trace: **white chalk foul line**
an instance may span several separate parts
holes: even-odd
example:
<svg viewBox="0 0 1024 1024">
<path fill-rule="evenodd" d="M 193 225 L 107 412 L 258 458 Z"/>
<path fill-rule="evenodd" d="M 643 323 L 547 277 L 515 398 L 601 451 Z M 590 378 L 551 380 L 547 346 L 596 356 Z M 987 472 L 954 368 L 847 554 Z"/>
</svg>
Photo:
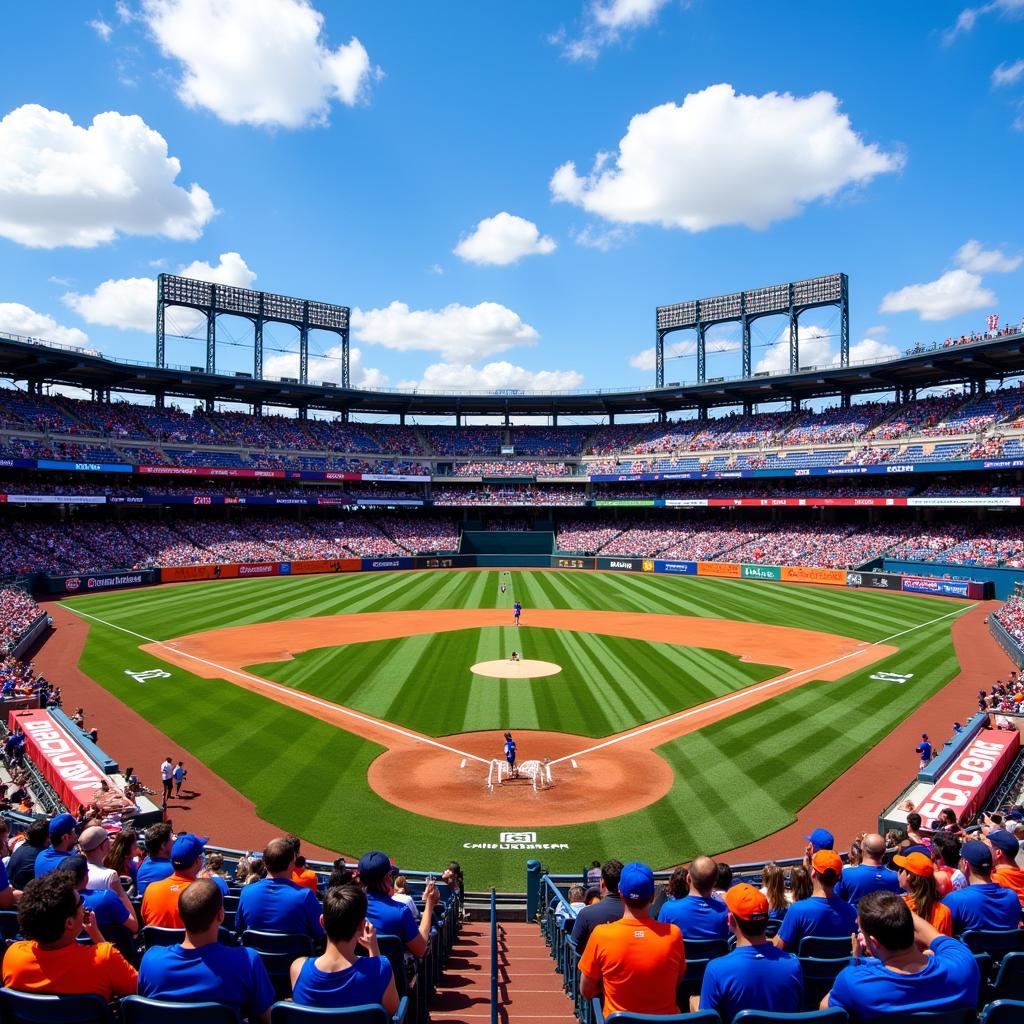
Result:
<svg viewBox="0 0 1024 1024">
<path fill-rule="evenodd" d="M 917 630 L 973 609 L 976 605 L 972 604 L 874 642 L 861 644 L 856 650 L 813 667 L 788 674 L 755 686 L 747 688 L 678 714 L 631 730 L 603 742 L 549 762 L 549 768 L 568 760 L 572 760 L 650 732 L 685 720 L 696 715 L 722 707 L 753 694 L 776 687 L 783 683 L 815 672 L 861 654 L 869 647 L 878 646 Z"/>
<path fill-rule="evenodd" d="M 250 674 L 221 665 L 189 653 L 173 645 L 158 641 L 83 611 L 65 606 L 75 614 L 90 619 L 156 646 L 172 651 L 178 656 L 185 657 L 223 672 L 242 678 L 300 700 L 313 706 L 341 713 L 357 721 L 377 726 L 405 738 L 424 744 L 488 765 L 488 760 L 386 722 L 361 714 L 350 709 Z"/>
</svg>

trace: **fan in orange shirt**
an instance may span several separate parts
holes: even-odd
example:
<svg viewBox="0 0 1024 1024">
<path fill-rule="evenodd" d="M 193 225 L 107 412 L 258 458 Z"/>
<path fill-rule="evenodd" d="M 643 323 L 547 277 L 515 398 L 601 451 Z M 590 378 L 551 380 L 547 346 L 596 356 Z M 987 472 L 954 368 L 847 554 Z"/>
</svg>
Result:
<svg viewBox="0 0 1024 1024">
<path fill-rule="evenodd" d="M 992 849 L 993 864 L 992 881 L 1001 886 L 1015 891 L 1024 909 L 1024 871 L 1019 868 L 1016 861 L 1020 848 L 1019 841 L 1006 829 L 996 829 L 988 833 L 984 840 Z"/>
<path fill-rule="evenodd" d="M 677 925 L 653 920 L 647 911 L 654 897 L 654 879 L 650 867 L 641 863 L 630 863 L 622 869 L 619 886 L 624 909 L 622 919 L 594 927 L 579 963 L 582 995 L 588 1000 L 596 996 L 602 983 L 604 988 L 603 1009 L 605 1016 L 618 1011 L 643 1014 L 670 1015 L 680 1013 L 676 1001 L 676 987 L 685 974 L 685 957 L 682 934 Z"/>
<path fill-rule="evenodd" d="M 316 873 L 306 867 L 306 859 L 300 854 L 301 841 L 297 836 L 290 834 L 284 838 L 294 847 L 295 863 L 291 877 L 291 881 L 310 890 L 316 894 L 318 890 L 318 882 Z"/>
<path fill-rule="evenodd" d="M 3 960 L 3 982 L 6 987 L 20 991 L 64 995 L 96 994 L 107 1001 L 137 992 L 137 973 L 112 944 L 105 942 L 91 913 L 86 908 L 69 874 L 58 871 L 32 880 L 26 885 L 19 907 L 19 928 L 28 941 L 16 941 L 9 947 Z M 79 945 L 77 939 L 83 929 L 93 941 L 91 945 Z"/>
<path fill-rule="evenodd" d="M 168 928 L 183 928 L 184 924 L 178 909 L 178 900 L 181 892 L 195 880 L 203 865 L 203 852 L 207 839 L 184 833 L 176 839 L 171 848 L 171 861 L 174 872 L 168 877 L 149 884 L 143 897 L 141 910 L 143 923 L 148 926 Z"/>
<path fill-rule="evenodd" d="M 951 911 L 941 902 L 938 886 L 934 877 L 934 863 L 925 853 L 914 852 L 905 856 L 897 855 L 893 857 L 893 862 L 898 868 L 899 883 L 906 893 L 903 898 L 910 910 L 926 921 L 941 934 L 952 937 L 953 931 Z"/>
</svg>

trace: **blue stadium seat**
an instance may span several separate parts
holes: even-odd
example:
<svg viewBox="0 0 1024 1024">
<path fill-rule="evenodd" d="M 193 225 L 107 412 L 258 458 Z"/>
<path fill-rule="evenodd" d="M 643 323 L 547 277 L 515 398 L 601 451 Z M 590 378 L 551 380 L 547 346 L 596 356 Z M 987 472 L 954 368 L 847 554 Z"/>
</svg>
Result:
<svg viewBox="0 0 1024 1024">
<path fill-rule="evenodd" d="M 983 952 L 988 953 L 998 960 L 1007 953 L 1024 951 L 1024 929 L 1015 928 L 996 930 L 967 930 L 959 938 L 974 952 Z"/>
<path fill-rule="evenodd" d="M 142 930 L 143 944 L 145 948 L 170 946 L 181 943 L 185 937 L 185 929 L 165 928 L 149 925 L 145 925 Z"/>
<path fill-rule="evenodd" d="M 837 1007 L 831 1007 L 827 1009 L 794 1013 L 777 1013 L 769 1011 L 751 1010 L 740 1011 L 733 1019 L 733 1024 L 791 1024 L 791 1022 L 809 1022 L 813 1024 L 848 1024 L 849 1019 L 845 1010 Z"/>
<path fill-rule="evenodd" d="M 1024 1019 L 1024 1001 L 1000 999 L 984 1007 L 979 1020 L 979 1024 L 1017 1024 Z"/>
<path fill-rule="evenodd" d="M 707 966 L 711 959 L 727 955 L 729 948 L 726 940 L 684 940 L 686 963 L 684 977 L 677 989 L 677 999 L 681 1005 L 686 1005 L 689 997 L 699 993 Z"/>
<path fill-rule="evenodd" d="M 615 1012 L 604 1018 L 600 998 L 595 997 L 591 1002 L 593 1013 L 593 1024 L 721 1024 L 721 1018 L 716 1011 L 705 1010 L 671 1015 L 653 1015 L 622 1012 Z"/>
<path fill-rule="evenodd" d="M 902 1012 L 874 1017 L 870 1018 L 871 1024 L 976 1024 L 977 1018 L 977 1011 L 973 1008 L 961 1008 L 948 1010 L 910 1013 Z"/>
<path fill-rule="evenodd" d="M 186 1003 L 149 999 L 139 996 L 130 996 L 122 999 L 120 1005 L 122 1017 L 125 1024 L 178 1024 L 179 1020 L 183 1024 L 239 1024 L 240 1017 L 237 1011 L 230 1007 L 213 1002 Z"/>
<path fill-rule="evenodd" d="M 301 1006 L 291 1002 L 277 1002 L 271 1007 L 270 1020 L 271 1024 L 403 1024 L 408 1010 L 408 999 L 403 997 L 394 1016 L 390 1018 L 382 1005 L 368 1004 L 347 1008 L 318 1008 Z"/>
<path fill-rule="evenodd" d="M 804 980 L 804 992 L 802 1006 L 804 1010 L 816 1010 L 820 1005 L 822 998 L 829 992 L 836 977 L 850 963 L 849 955 L 846 959 L 832 958 L 804 957 L 799 958 Z"/>
<path fill-rule="evenodd" d="M 245 930 L 241 936 L 242 945 L 255 950 L 266 968 L 278 999 L 286 999 L 291 995 L 290 968 L 293 961 L 300 957 L 313 955 L 312 939 L 307 935 L 255 930 Z"/>
<path fill-rule="evenodd" d="M 799 943 L 797 952 L 799 957 L 814 957 L 824 959 L 848 959 L 851 954 L 851 940 L 849 936 L 836 938 L 832 937 L 804 936 Z"/>
<path fill-rule="evenodd" d="M 1014 952 L 1004 956 L 993 983 L 991 996 L 995 1000 L 1024 1000 L 1024 952 Z"/>
<path fill-rule="evenodd" d="M 18 919 L 18 914 L 16 910 L 0 910 L 0 937 L 7 940 L 13 940 L 17 938 L 20 933 Z"/>
<path fill-rule="evenodd" d="M 114 1024 L 114 1017 L 107 1003 L 99 995 L 72 995 L 68 996 L 20 992 L 0 987 L 0 1005 L 4 1024 L 100 1024 Z"/>
</svg>

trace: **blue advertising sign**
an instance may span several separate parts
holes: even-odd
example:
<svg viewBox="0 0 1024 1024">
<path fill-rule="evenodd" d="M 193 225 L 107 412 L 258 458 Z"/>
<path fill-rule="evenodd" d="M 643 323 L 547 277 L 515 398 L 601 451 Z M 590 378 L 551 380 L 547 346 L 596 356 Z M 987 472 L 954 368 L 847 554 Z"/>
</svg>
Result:
<svg viewBox="0 0 1024 1024">
<path fill-rule="evenodd" d="M 697 563 L 690 561 L 673 561 L 656 559 L 654 562 L 654 573 L 670 574 L 697 575 Z"/>
<path fill-rule="evenodd" d="M 37 468 L 46 469 L 81 472 L 122 473 L 132 473 L 134 468 L 131 464 L 84 462 L 72 462 L 42 459 L 37 461 Z"/>
<path fill-rule="evenodd" d="M 949 580 L 930 577 L 922 577 L 904 576 L 902 582 L 902 589 L 907 592 L 933 594 L 944 596 L 969 597 L 969 581 Z"/>
<path fill-rule="evenodd" d="M 362 571 L 400 570 L 411 569 L 414 567 L 414 561 L 412 557 L 396 557 L 392 558 L 362 558 Z"/>
</svg>

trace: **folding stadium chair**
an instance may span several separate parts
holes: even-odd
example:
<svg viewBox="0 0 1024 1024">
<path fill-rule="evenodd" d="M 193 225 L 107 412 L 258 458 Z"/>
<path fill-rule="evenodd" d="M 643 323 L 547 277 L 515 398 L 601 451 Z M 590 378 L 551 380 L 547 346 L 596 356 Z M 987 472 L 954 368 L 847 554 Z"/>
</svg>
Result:
<svg viewBox="0 0 1024 1024">
<path fill-rule="evenodd" d="M 179 1020 L 183 1024 L 240 1024 L 240 1017 L 237 1011 L 230 1007 L 214 1002 L 186 1003 L 150 999 L 139 996 L 130 996 L 122 999 L 120 1005 L 123 1024 L 178 1024 Z"/>
<path fill-rule="evenodd" d="M 677 1000 L 680 1006 L 688 1005 L 689 996 L 699 994 L 707 966 L 711 959 L 726 955 L 729 951 L 727 940 L 684 940 L 686 960 L 685 974 L 677 989 Z"/>
<path fill-rule="evenodd" d="M 996 1000 L 1024 1000 L 1024 952 L 1013 952 L 1003 957 L 991 989 L 991 999 Z"/>
<path fill-rule="evenodd" d="M 254 949 L 259 955 L 268 973 L 278 999 L 286 999 L 291 995 L 290 968 L 293 961 L 299 957 L 313 955 L 313 941 L 308 935 L 254 930 L 245 930 L 240 937 L 243 946 Z"/>
<path fill-rule="evenodd" d="M 974 952 L 984 952 L 990 954 L 994 959 L 999 960 L 1007 953 L 1024 951 L 1024 929 L 1015 928 L 1000 930 L 967 930 L 959 938 Z"/>
<path fill-rule="evenodd" d="M 98 1024 L 114 1024 L 114 1017 L 108 1004 L 98 995 L 74 995 L 68 996 L 20 992 L 0 987 L 0 1005 L 5 1024 Z"/>
<path fill-rule="evenodd" d="M 1000 999 L 985 1006 L 979 1020 L 979 1024 L 1017 1024 L 1024 1019 L 1024 1001 Z"/>
<path fill-rule="evenodd" d="M 591 1002 L 594 1024 L 721 1024 L 721 1018 L 716 1011 L 705 1010 L 671 1015 L 652 1015 L 623 1012 L 616 1012 L 604 1017 L 600 998 L 595 997 Z"/>
<path fill-rule="evenodd" d="M 276 1002 L 271 1008 L 270 1017 L 271 1024 L 403 1024 L 408 1010 L 408 999 L 403 997 L 394 1016 L 390 1017 L 382 1005 L 368 1004 L 347 1008 L 318 1008 L 301 1006 L 289 1001 Z"/>
<path fill-rule="evenodd" d="M 837 938 L 833 937 L 804 936 L 799 943 L 797 953 L 799 957 L 813 957 L 821 959 L 848 959 L 851 954 L 851 940 L 849 936 Z"/>
<path fill-rule="evenodd" d="M 185 929 L 165 928 L 149 925 L 145 925 L 142 930 L 143 946 L 147 949 L 156 946 L 160 947 L 174 945 L 182 942 L 185 937 Z"/>
<path fill-rule="evenodd" d="M 769 1011 L 749 1010 L 742 1011 L 733 1018 L 733 1024 L 799 1024 L 799 1022 L 808 1022 L 808 1024 L 848 1024 L 849 1019 L 845 1010 L 837 1007 L 831 1007 L 827 1009 L 794 1013 L 778 1013 Z"/>
<path fill-rule="evenodd" d="M 831 989 L 836 977 L 850 962 L 849 955 L 845 959 L 831 958 L 805 957 L 801 956 L 799 960 L 803 974 L 804 988 L 802 1008 L 808 1011 L 818 1009 L 822 999 Z"/>
</svg>

